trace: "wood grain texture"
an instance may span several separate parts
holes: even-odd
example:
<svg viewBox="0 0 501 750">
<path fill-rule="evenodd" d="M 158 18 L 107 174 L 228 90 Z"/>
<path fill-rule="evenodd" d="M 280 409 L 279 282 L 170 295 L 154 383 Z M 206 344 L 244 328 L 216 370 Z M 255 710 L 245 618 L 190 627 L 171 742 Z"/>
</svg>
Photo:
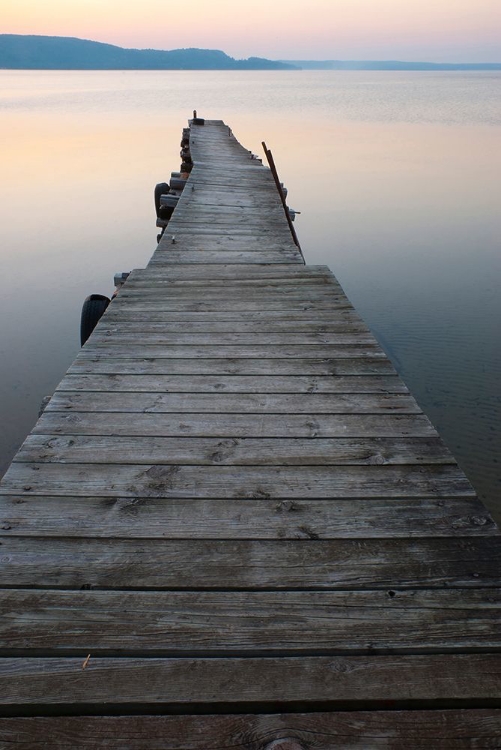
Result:
<svg viewBox="0 0 501 750">
<path fill-rule="evenodd" d="M 128 305 L 141 300 L 148 304 L 154 301 L 189 303 L 202 302 L 223 304 L 227 306 L 239 308 L 241 304 L 246 304 L 254 300 L 263 301 L 264 305 L 281 301 L 308 302 L 314 303 L 332 301 L 334 308 L 337 302 L 347 300 L 339 284 L 316 284 L 264 286 L 260 284 L 249 287 L 244 285 L 234 286 L 229 283 L 225 284 L 224 295 L 221 295 L 221 287 L 214 287 L 209 284 L 203 290 L 199 287 L 187 287 L 176 285 L 170 285 L 158 286 L 154 284 L 138 288 L 132 283 L 130 287 L 126 282 L 121 288 L 118 295 L 113 302 L 114 306 Z"/>
<path fill-rule="evenodd" d="M 106 498 L 90 496 L 85 498 L 44 496 L 25 496 L 0 496 L 0 537 L 13 536 L 187 539 L 261 539 L 265 540 L 294 539 L 342 539 L 448 537 L 493 536 L 499 534 L 493 519 L 477 498 L 434 499 L 380 498 L 340 500 L 277 501 L 255 498 L 244 501 L 240 499 L 169 499 L 150 498 L 144 503 L 125 499 L 110 503 Z"/>
<path fill-rule="evenodd" d="M 291 738 L 299 742 L 304 750 L 401 750 L 406 747 L 415 750 L 470 750 L 474 748 L 496 748 L 501 734 L 501 710 L 497 709 L 464 710 L 411 711 L 333 712 L 243 715 L 224 715 L 65 717 L 0 718 L 0 746 L 36 750 L 47 747 L 48 736 L 52 750 L 67 750 L 79 747 L 99 750 L 164 750 L 263 750 L 264 744 L 285 738 Z"/>
<path fill-rule="evenodd" d="M 203 294 L 208 291 L 229 291 L 231 296 L 235 296 L 238 291 L 247 293 L 257 291 L 261 292 L 300 293 L 304 291 L 314 291 L 320 289 L 334 290 L 338 293 L 344 293 L 337 279 L 330 273 L 311 275 L 303 274 L 294 276 L 285 272 L 265 275 L 248 275 L 246 270 L 239 267 L 231 275 L 227 274 L 219 275 L 216 270 L 207 270 L 205 277 L 188 275 L 184 278 L 180 278 L 178 274 L 170 274 L 169 269 L 159 271 L 155 274 L 142 272 L 134 272 L 127 279 L 126 292 L 137 291 L 169 292 L 173 290 L 194 294 Z"/>
<path fill-rule="evenodd" d="M 69 369 L 68 373 L 156 375 L 202 375 L 215 376 L 219 375 L 276 376 L 324 376 L 333 377 L 395 374 L 395 370 L 389 360 L 385 358 L 372 356 L 351 358 L 342 354 L 339 358 L 315 359 L 257 359 L 228 357 L 215 359 L 205 358 L 201 359 L 187 358 L 166 359 L 161 357 L 141 358 L 128 358 L 124 356 L 118 359 L 102 353 L 90 356 L 83 349 Z"/>
<path fill-rule="evenodd" d="M 201 265 L 194 266 L 188 263 L 182 263 L 177 266 L 170 266 L 165 269 L 159 269 L 150 265 L 143 269 L 134 269 L 131 273 L 130 280 L 165 279 L 187 283 L 194 280 L 202 283 L 216 279 L 258 280 L 275 279 L 293 279 L 335 278 L 328 266 L 311 264 L 298 266 L 294 264 L 287 266 L 262 263 L 257 265 L 253 265 L 246 270 L 231 264 L 215 267 L 209 264 L 205 268 Z M 179 242 L 187 242 L 189 238 L 184 232 L 179 238 Z M 166 239 L 172 239 L 168 233 Z"/>
<path fill-rule="evenodd" d="M 221 307 L 210 312 L 191 310 L 186 311 L 172 310 L 160 310 L 150 307 L 144 310 L 139 310 L 135 304 L 120 305 L 114 303 L 109 305 L 102 318 L 101 323 L 114 320 L 123 321 L 133 321 L 169 322 L 185 324 L 190 322 L 213 323 L 221 322 L 227 324 L 253 323 L 266 324 L 272 331 L 276 323 L 296 325 L 305 322 L 310 324 L 314 323 L 323 326 L 332 322 L 361 319 L 355 317 L 351 306 L 347 306 L 330 309 L 312 310 L 311 308 L 292 310 L 266 310 L 262 309 L 242 311 L 233 309 L 228 310 Z"/>
<path fill-rule="evenodd" d="M 324 344 L 331 345 L 361 346 L 366 344 L 375 345 L 375 340 L 372 334 L 365 331 L 342 331 L 317 334 L 297 333 L 214 333 L 208 332 L 199 334 L 178 332 L 169 333 L 161 330 L 128 331 L 120 329 L 98 327 L 92 337 L 93 346 L 135 346 L 139 342 L 145 346 L 167 346 L 171 345 L 182 346 L 305 346 Z"/>
<path fill-rule="evenodd" d="M 0 653 L 20 652 L 28 656 L 32 650 L 40 655 L 53 656 L 85 650 L 93 654 L 150 655 L 176 656 L 313 655 L 424 653 L 453 653 L 468 650 L 491 651 L 501 649 L 501 591 L 493 589 L 470 591 L 460 590 L 431 591 L 269 592 L 211 592 L 15 591 L 0 591 Z"/>
<path fill-rule="evenodd" d="M 109 704 L 123 706 L 134 704 L 170 706 L 195 705 L 233 707 L 241 711 L 250 706 L 286 707 L 291 705 L 307 709 L 319 705 L 363 707 L 369 702 L 384 708 L 390 700 L 395 707 L 421 702 L 435 701 L 437 708 L 446 708 L 450 702 L 499 701 L 501 697 L 501 655 L 457 654 L 427 656 L 375 656 L 259 659 L 121 659 L 91 658 L 86 669 L 82 670 L 83 658 L 31 659 L 0 659 L 0 705 L 98 706 L 103 713 Z"/>
<path fill-rule="evenodd" d="M 423 438 L 409 439 L 404 442 L 398 438 L 333 439 L 309 438 L 277 439 L 214 439 L 194 438 L 122 437 L 113 436 L 63 437 L 44 435 L 30 435 L 16 456 L 15 462 L 30 462 L 114 464 L 163 464 L 167 462 L 182 465 L 286 466 L 355 465 L 404 465 L 455 464 L 455 460 L 439 438 Z"/>
<path fill-rule="evenodd" d="M 190 263 L 194 264 L 199 263 L 205 265 L 209 263 L 226 265 L 230 263 L 235 264 L 261 264 L 265 262 L 272 264 L 288 264 L 292 263 L 303 264 L 303 260 L 292 251 L 278 250 L 270 250 L 263 254 L 249 251 L 226 251 L 222 250 L 190 251 L 172 251 L 164 252 L 157 250 L 150 261 L 150 265 L 162 265 Z"/>
<path fill-rule="evenodd" d="M 300 437 L 315 438 L 358 437 L 400 437 L 404 438 L 437 436 L 429 420 L 424 415 L 352 414 L 258 414 L 198 414 L 183 413 L 179 414 L 135 413 L 133 419 L 126 413 L 113 413 L 112 417 L 107 413 L 70 411 L 72 413 L 46 410 L 33 429 L 35 434 L 77 435 L 213 437 L 226 438 L 289 438 Z"/>
<path fill-rule="evenodd" d="M 270 298 L 266 295 L 250 295 L 246 297 L 236 297 L 228 299 L 225 295 L 213 296 L 173 298 L 169 295 L 161 296 L 157 295 L 130 297 L 120 295 L 111 303 L 117 311 L 123 306 L 130 310 L 160 311 L 186 313 L 193 312 L 204 312 L 209 313 L 220 311 L 241 313 L 254 312 L 293 312 L 310 311 L 340 309 L 349 309 L 350 304 L 344 296 L 340 295 L 299 295 L 288 297 L 282 297 Z"/>
<path fill-rule="evenodd" d="M 271 393 L 164 393 L 160 392 L 148 393 L 108 392 L 66 392 L 57 390 L 46 409 L 50 411 L 64 411 L 114 413 L 185 413 L 200 414 L 204 413 L 295 414 L 417 414 L 422 413 L 413 397 L 407 394 L 379 393 L 309 393 L 305 394 Z"/>
<path fill-rule="evenodd" d="M 266 466 L 186 466 L 174 464 L 78 464 L 26 463 L 14 462 L 4 476 L 2 489 L 5 494 L 94 496 L 140 498 L 158 497 L 171 498 L 258 498 L 297 499 L 395 497 L 475 497 L 475 492 L 462 472 L 456 465 L 380 466 Z"/>
<path fill-rule="evenodd" d="M 211 359 L 215 358 L 232 359 L 248 358 L 253 359 L 285 359 L 289 358 L 308 359 L 377 358 L 385 358 L 383 351 L 376 344 L 352 345 L 331 345 L 289 346 L 271 345 L 267 346 L 209 345 L 159 345 L 155 346 L 138 343 L 124 348 L 97 342 L 94 346 L 92 335 L 82 349 L 84 356 L 103 356 L 121 359 L 180 358 Z"/>
<path fill-rule="evenodd" d="M 0 572 L 0 587 L 12 587 L 14 580 L 17 587 L 74 589 L 91 588 L 105 589 L 212 590 L 303 590 L 435 588 L 493 588 L 501 585 L 501 540 L 499 536 L 420 539 L 348 539 L 314 540 L 304 528 L 301 538 L 294 541 L 195 540 L 188 538 L 178 540 L 54 538 L 32 539 L 3 535 L 1 547 L 3 562 Z M 127 514 L 129 522 L 133 526 L 140 503 L 121 499 L 107 505 L 109 513 Z"/>
<path fill-rule="evenodd" d="M 303 316 L 255 320 L 246 320 L 242 317 L 219 321 L 218 316 L 206 315 L 205 319 L 193 321 L 187 317 L 181 321 L 177 320 L 169 321 L 166 314 L 165 320 L 151 320 L 151 316 L 144 312 L 135 316 L 129 314 L 110 316 L 103 320 L 108 325 L 100 325 L 95 332 L 102 336 L 122 333 L 130 335 L 134 333 L 160 333 L 181 335 L 185 334 L 200 335 L 210 334 L 229 335 L 262 335 L 264 344 L 266 336 L 283 334 L 295 336 L 298 341 L 302 336 L 316 339 L 316 343 L 327 343 L 322 337 L 338 333 L 361 332 L 367 331 L 365 324 L 348 310 L 344 310 L 325 321 L 319 321 Z"/>
<path fill-rule="evenodd" d="M 100 373 L 77 375 L 72 373 L 63 378 L 58 387 L 58 391 L 86 391 L 167 393 L 171 392 L 186 393 L 356 393 L 408 393 L 407 388 L 399 378 L 393 375 L 385 376 L 365 375 L 351 376 L 259 376 L 167 375 Z"/>
</svg>

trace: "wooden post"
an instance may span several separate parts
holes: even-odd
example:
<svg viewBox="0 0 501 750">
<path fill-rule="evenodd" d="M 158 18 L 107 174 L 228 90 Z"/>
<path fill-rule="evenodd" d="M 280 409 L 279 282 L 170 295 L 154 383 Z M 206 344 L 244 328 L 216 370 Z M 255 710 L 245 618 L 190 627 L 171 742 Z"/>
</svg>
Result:
<svg viewBox="0 0 501 750">
<path fill-rule="evenodd" d="M 278 191 L 284 208 L 284 210 L 288 223 L 294 242 L 298 248 L 304 261 L 304 258 L 300 244 L 291 218 L 282 187 L 271 150 L 268 149 L 265 142 L 263 140 L 262 145 L 269 165 Z"/>
</svg>

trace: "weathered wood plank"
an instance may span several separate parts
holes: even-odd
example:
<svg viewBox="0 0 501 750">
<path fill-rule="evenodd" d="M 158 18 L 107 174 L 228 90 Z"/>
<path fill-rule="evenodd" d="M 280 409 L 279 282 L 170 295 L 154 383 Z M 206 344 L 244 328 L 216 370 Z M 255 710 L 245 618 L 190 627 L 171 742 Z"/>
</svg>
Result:
<svg viewBox="0 0 501 750">
<path fill-rule="evenodd" d="M 271 742 L 289 739 L 297 741 L 303 747 L 313 747 L 317 750 L 346 750 L 350 748 L 361 750 L 409 748 L 413 750 L 469 750 L 473 748 L 495 748 L 501 735 L 501 710 L 497 709 L 457 710 L 413 711 L 331 712 L 243 715 L 223 715 L 63 717 L 0 718 L 0 743 L 5 743 L 5 747 L 34 748 L 46 748 L 49 736 L 51 750 L 67 750 L 75 747 L 114 750 L 188 750 L 261 750 Z M 287 745 L 277 746 L 275 750 L 286 750 Z"/>
<path fill-rule="evenodd" d="M 153 255 L 149 263 L 150 267 L 157 264 L 162 265 L 191 263 L 193 264 L 200 263 L 204 265 L 209 263 L 226 265 L 230 263 L 247 265 L 253 263 L 288 264 L 292 263 L 303 264 L 301 257 L 291 251 L 279 250 L 270 250 L 260 253 L 254 253 L 250 251 L 212 250 L 179 250 L 165 252 L 161 247 Z"/>
<path fill-rule="evenodd" d="M 264 264 L 272 264 L 280 262 L 272 259 L 281 255 L 290 256 L 291 262 L 297 262 L 299 266 L 304 268 L 304 264 L 290 236 L 284 234 L 272 235 L 252 234 L 247 230 L 240 234 L 231 234 L 213 230 L 209 235 L 202 229 L 198 229 L 192 226 L 188 228 L 174 227 L 170 222 L 148 266 L 151 270 L 153 262 L 160 252 L 167 256 L 171 253 L 176 253 L 180 255 L 180 263 L 184 264 L 192 262 L 186 260 L 184 254 L 189 252 L 196 253 L 203 252 L 207 257 L 209 263 L 210 254 L 219 252 L 231 254 L 246 253 L 255 263 Z"/>
<path fill-rule="evenodd" d="M 300 499 L 312 498 L 425 497 L 459 497 L 474 496 L 474 490 L 462 472 L 456 465 L 380 466 L 289 466 L 285 467 L 265 466 L 185 466 L 174 464 L 153 465 L 95 464 L 82 464 L 18 463 L 14 462 L 4 476 L 2 488 L 5 494 L 22 493 L 85 496 L 99 494 L 106 497 L 197 497 L 201 498 L 252 497 Z"/>
<path fill-rule="evenodd" d="M 310 655 L 376 654 L 458 652 L 466 650 L 499 650 L 501 646 L 501 591 L 497 589 L 482 590 L 408 591 L 292 592 L 144 592 L 82 591 L 78 592 L 6 590 L 0 591 L 0 652 L 30 654 L 31 650 L 48 657 L 83 650 L 98 655 L 116 654 L 169 656 Z"/>
<path fill-rule="evenodd" d="M 205 231 L 208 223 L 213 228 L 221 229 L 221 231 L 240 235 L 247 229 L 254 236 L 272 236 L 276 238 L 286 237 L 285 231 L 278 223 L 283 217 L 283 210 L 280 206 L 271 207 L 261 216 L 252 216 L 252 212 L 246 211 L 244 207 L 219 206 L 217 210 L 212 206 L 204 206 L 201 202 L 196 209 L 180 211 L 169 221 L 169 227 L 173 232 L 176 227 L 189 231 L 194 227 L 199 227 Z M 181 209 L 181 205 L 177 206 Z"/>
<path fill-rule="evenodd" d="M 163 464 L 167 461 L 180 465 L 291 466 L 298 465 L 405 465 L 456 464 L 455 460 L 439 437 L 407 439 L 403 441 L 399 438 L 357 438 L 317 439 L 305 438 L 281 439 L 226 439 L 180 438 L 97 436 L 75 436 L 62 437 L 47 435 L 29 435 L 16 456 L 15 462 L 34 462 L 108 464 Z"/>
<path fill-rule="evenodd" d="M 244 239 L 250 237 L 261 239 L 263 244 L 262 262 L 266 262 L 266 246 L 268 242 L 279 244 L 290 250 L 291 254 L 299 254 L 293 242 L 289 230 L 276 222 L 269 224 L 265 222 L 256 223 L 248 222 L 241 223 L 233 220 L 226 225 L 216 226 L 204 218 L 197 221 L 196 217 L 182 217 L 181 212 L 177 212 L 177 218 L 173 217 L 169 222 L 169 232 L 180 236 L 187 235 L 191 236 L 199 234 L 205 237 L 215 236 L 222 241 L 226 240 L 230 242 Z M 278 214 L 274 217 L 278 219 Z"/>
<path fill-rule="evenodd" d="M 171 334 L 178 333 L 182 327 L 182 333 L 205 334 L 261 334 L 266 335 L 287 334 L 315 336 L 321 337 L 325 334 L 348 332 L 367 332 L 365 324 L 357 318 L 352 317 L 350 313 L 334 316 L 327 322 L 323 324 L 315 321 L 309 321 L 302 318 L 271 321 L 247 321 L 242 318 L 225 321 L 214 320 L 212 316 L 206 316 L 205 321 L 186 319 L 182 322 L 177 320 L 150 320 L 150 315 L 144 311 L 136 316 L 128 314 L 124 317 L 120 315 L 108 315 L 96 329 L 94 335 L 107 332 L 139 333 L 146 332 Z"/>
<path fill-rule="evenodd" d="M 157 250 L 164 248 L 167 252 L 172 249 L 188 250 L 193 244 L 194 249 L 208 250 L 237 250 L 245 251 L 245 242 L 249 240 L 249 251 L 251 252 L 261 245 L 261 263 L 275 262 L 267 260 L 267 252 L 284 251 L 290 253 L 291 257 L 298 257 L 303 265 L 304 261 L 300 255 L 289 231 L 275 224 L 271 227 L 262 223 L 258 226 L 247 222 L 240 223 L 236 218 L 230 223 L 215 225 L 208 221 L 198 223 L 191 221 L 189 216 L 183 218 L 180 211 L 176 211 L 178 218 L 172 217 L 168 223 Z M 197 246 L 195 241 L 199 236 L 201 244 Z M 171 243 L 172 237 L 176 238 L 175 242 Z M 171 247 L 179 243 L 179 248 Z"/>
<path fill-rule="evenodd" d="M 436 432 L 425 415 L 373 415 L 285 414 L 281 415 L 260 414 L 258 419 L 254 414 L 171 414 L 145 413 L 135 414 L 133 419 L 126 413 L 114 413 L 111 419 L 108 413 L 70 411 L 70 413 L 45 410 L 33 430 L 34 434 L 76 435 L 155 436 L 174 437 L 264 438 L 269 437 L 278 438 L 383 437 L 425 437 L 436 436 Z"/>
<path fill-rule="evenodd" d="M 225 345 L 217 346 L 194 345 L 190 346 L 165 346 L 161 345 L 153 346 L 138 344 L 125 348 L 102 342 L 93 344 L 92 335 L 85 345 L 80 356 L 106 356 L 106 352 L 118 359 L 138 358 L 143 359 L 156 358 L 205 359 L 285 359 L 289 358 L 310 359 L 376 358 L 385 359 L 385 353 L 376 345 L 366 344 L 362 346 L 332 345 L 288 346 L 229 346 Z"/>
<path fill-rule="evenodd" d="M 217 266 L 208 265 L 204 268 L 202 264 L 194 266 L 189 263 L 181 264 L 177 266 L 170 266 L 165 269 L 149 266 L 143 269 L 134 269 L 128 280 L 165 279 L 187 283 L 191 280 L 196 280 L 202 284 L 206 278 L 209 283 L 213 280 L 226 279 L 230 280 L 235 279 L 237 283 L 241 281 L 250 281 L 254 279 L 260 279 L 264 282 L 269 279 L 297 280 L 298 284 L 301 279 L 329 278 L 336 279 L 329 267 L 325 265 L 306 265 L 298 266 L 294 264 L 287 266 L 262 263 L 243 269 L 232 264 Z M 180 242 L 184 242 L 188 239 L 185 233 L 180 238 Z M 171 235 L 167 234 L 166 238 L 170 239 Z"/>
<path fill-rule="evenodd" d="M 16 587 L 78 589 L 132 589 L 181 590 L 185 589 L 226 590 L 300 590 L 373 589 L 396 590 L 407 588 L 491 588 L 501 586 L 501 536 L 484 537 L 416 539 L 353 539 L 313 540 L 303 531 L 302 539 L 293 541 L 196 540 L 140 539 L 30 538 L 28 546 L 24 538 L 2 536 L 2 565 L 0 569 L 0 587 L 11 588 L 14 580 Z M 127 513 L 131 525 L 142 502 L 119 498 L 112 501 L 103 498 L 102 505 L 111 514 Z"/>
<path fill-rule="evenodd" d="M 394 375 L 382 376 L 371 375 L 345 376 L 244 376 L 181 375 L 111 374 L 94 372 L 90 374 L 68 374 L 60 383 L 57 390 L 82 392 L 86 391 L 143 392 L 153 393 L 157 392 L 200 393 L 323 393 L 409 393 L 402 380 Z"/>
<path fill-rule="evenodd" d="M 108 347 L 151 346 L 282 346 L 301 346 L 304 353 L 308 346 L 321 344 L 354 346 L 373 345 L 376 341 L 372 334 L 365 330 L 334 331 L 321 333 L 293 333 L 289 332 L 271 333 L 229 333 L 209 332 L 200 334 L 187 332 L 178 333 L 174 332 L 141 330 L 129 332 L 126 329 L 100 325 L 92 335 L 92 348 Z"/>
<path fill-rule="evenodd" d="M 277 310 L 266 311 L 262 309 L 255 311 L 245 311 L 216 309 L 210 312 L 185 311 L 185 312 L 151 309 L 139 310 L 128 305 L 119 306 L 112 303 L 107 309 L 101 322 L 115 320 L 122 321 L 147 320 L 161 322 L 176 322 L 182 324 L 193 322 L 205 323 L 210 322 L 238 323 L 255 322 L 268 325 L 271 332 L 276 322 L 294 324 L 303 322 L 311 324 L 313 322 L 322 326 L 325 324 L 353 320 L 353 308 L 347 307 L 329 310 L 319 310 L 313 312 L 309 309 L 292 311 L 288 310 L 283 311 Z"/>
<path fill-rule="evenodd" d="M 392 365 L 388 359 L 381 357 L 364 357 L 329 359 L 273 359 L 231 358 L 209 359 L 180 358 L 170 359 L 163 358 L 133 359 L 122 358 L 118 359 L 110 358 L 102 353 L 88 356 L 84 348 L 69 368 L 68 373 L 151 375 L 204 375 L 209 376 L 228 375 L 251 376 L 348 376 L 381 375 L 396 374 Z"/>
<path fill-rule="evenodd" d="M 347 299 L 341 296 L 334 298 L 327 298 L 297 297 L 269 299 L 256 297 L 230 299 L 223 295 L 211 297 L 197 297 L 182 299 L 166 296 L 153 295 L 149 297 L 141 295 L 127 298 L 119 295 L 112 303 L 116 310 L 124 306 L 131 310 L 157 311 L 168 311 L 185 313 L 194 312 L 206 312 L 233 311 L 234 313 L 286 311 L 296 312 L 309 311 L 311 316 L 313 310 L 329 310 L 339 308 L 349 308 L 350 304 Z"/>
<path fill-rule="evenodd" d="M 207 271 L 207 278 L 195 277 L 180 278 L 177 273 L 173 278 L 167 269 L 159 272 L 154 275 L 136 271 L 129 275 L 122 290 L 161 290 L 166 292 L 172 289 L 202 293 L 208 290 L 213 291 L 219 289 L 230 290 L 234 294 L 238 289 L 247 291 L 253 290 L 278 292 L 279 291 L 300 293 L 304 290 L 308 292 L 318 289 L 335 289 L 339 293 L 343 291 L 337 280 L 332 274 L 303 275 L 280 274 L 278 270 L 274 274 L 247 276 L 247 269 L 233 270 L 233 275 L 220 276 L 215 272 Z"/>
<path fill-rule="evenodd" d="M 381 393 L 315 393 L 301 394 L 273 393 L 256 394 L 252 393 L 138 393 L 66 392 L 57 390 L 46 409 L 52 411 L 64 411 L 140 413 L 249 413 L 302 414 L 321 413 L 417 414 L 421 411 L 412 396 L 405 394 Z"/>
<path fill-rule="evenodd" d="M 260 285 L 237 285 L 228 282 L 225 288 L 224 299 L 229 302 L 254 299 L 270 301 L 279 300 L 322 301 L 327 299 L 335 301 L 340 298 L 347 299 L 338 283 L 322 284 L 285 284 L 269 285 L 264 287 Z M 181 286 L 174 284 L 146 284 L 142 286 L 136 286 L 133 282 L 129 285 L 126 281 L 120 290 L 119 295 L 115 300 L 114 304 L 124 300 L 134 300 L 139 298 L 149 300 L 159 296 L 161 290 L 169 300 L 199 300 L 201 296 L 204 301 L 216 300 L 221 304 L 221 290 L 219 286 L 208 285 L 203 290 L 198 286 Z"/>
<path fill-rule="evenodd" d="M 501 655 L 465 654 L 409 656 L 368 656 L 260 659 L 111 659 L 91 658 L 85 670 L 82 670 L 83 654 L 78 658 L 41 659 L 0 659 L 0 704 L 6 707 L 15 705 L 60 706 L 99 706 L 104 713 L 109 705 L 126 706 L 132 704 L 171 706 L 233 706 L 241 710 L 247 706 L 282 707 L 348 706 L 367 708 L 367 703 L 384 708 L 390 700 L 396 709 L 414 703 L 435 701 L 436 708 L 444 708 L 454 701 L 466 706 L 473 701 L 501 701 Z"/>
<path fill-rule="evenodd" d="M 123 499 L 112 502 L 103 497 L 64 497 L 0 495 L 0 537 L 12 536 L 188 539 L 260 539 L 267 540 L 290 539 L 345 539 L 496 536 L 499 532 L 491 516 L 477 498 L 432 499 L 382 498 L 339 500 L 278 501 L 262 499 L 175 499 L 149 498 L 147 502 Z"/>
</svg>

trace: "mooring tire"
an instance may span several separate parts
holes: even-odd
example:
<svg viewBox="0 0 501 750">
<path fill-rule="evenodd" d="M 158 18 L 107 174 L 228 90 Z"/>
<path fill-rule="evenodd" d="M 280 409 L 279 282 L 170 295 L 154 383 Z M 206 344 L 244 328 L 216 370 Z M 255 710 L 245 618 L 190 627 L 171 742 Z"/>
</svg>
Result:
<svg viewBox="0 0 501 750">
<path fill-rule="evenodd" d="M 81 314 L 80 337 L 82 347 L 87 340 L 110 303 L 110 299 L 104 295 L 93 294 L 86 298 L 83 305 Z"/>
<path fill-rule="evenodd" d="M 163 194 L 168 194 L 170 189 L 169 183 L 164 182 L 156 185 L 154 191 L 154 200 L 156 213 L 157 217 L 159 216 L 160 202 L 160 196 Z"/>
</svg>

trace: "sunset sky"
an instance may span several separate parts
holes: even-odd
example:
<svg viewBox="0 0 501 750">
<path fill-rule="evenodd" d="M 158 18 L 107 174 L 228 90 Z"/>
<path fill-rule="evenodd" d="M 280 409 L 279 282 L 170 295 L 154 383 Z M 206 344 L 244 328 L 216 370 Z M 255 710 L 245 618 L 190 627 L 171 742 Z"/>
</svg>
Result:
<svg viewBox="0 0 501 750">
<path fill-rule="evenodd" d="M 237 58 L 254 55 L 277 59 L 382 59 L 423 60 L 442 62 L 501 62 L 501 0 L 188 0 L 64 0 L 0 0 L 1 33 L 72 36 L 115 44 L 126 47 L 170 49 L 185 47 L 218 48 Z"/>
</svg>

